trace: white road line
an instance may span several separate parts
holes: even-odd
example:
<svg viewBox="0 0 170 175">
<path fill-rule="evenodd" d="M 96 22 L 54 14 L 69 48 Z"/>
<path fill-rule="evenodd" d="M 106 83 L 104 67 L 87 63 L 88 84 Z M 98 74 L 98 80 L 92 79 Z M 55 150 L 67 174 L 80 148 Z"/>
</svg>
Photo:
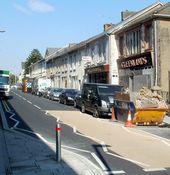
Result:
<svg viewBox="0 0 170 175">
<path fill-rule="evenodd" d="M 45 111 L 45 115 L 48 115 L 48 111 Z"/>
<path fill-rule="evenodd" d="M 5 115 L 1 102 L 0 103 L 0 114 L 1 116 L 4 129 L 9 129 Z"/>
<path fill-rule="evenodd" d="M 31 104 L 32 104 L 32 102 L 28 100 L 26 101 Z"/>
<path fill-rule="evenodd" d="M 2 101 L 3 104 L 6 111 L 10 111 L 10 109 L 6 102 L 7 101 Z"/>
<path fill-rule="evenodd" d="M 109 152 L 106 153 L 108 154 L 118 158 L 128 161 L 133 163 L 147 167 L 150 167 L 150 165 L 140 162 L 127 158 L 123 157 L 120 156 Z"/>
<path fill-rule="evenodd" d="M 105 171 L 105 174 L 111 175 L 115 174 L 113 175 L 120 174 L 124 174 L 126 173 L 122 170 L 118 171 Z"/>
<path fill-rule="evenodd" d="M 150 168 L 146 169 L 143 169 L 143 171 L 147 172 L 160 171 L 166 171 L 166 169 L 164 168 Z"/>
<path fill-rule="evenodd" d="M 167 142 L 170 142 L 170 140 L 156 135 L 150 133 L 142 130 L 139 131 L 143 133 L 137 133 L 133 131 L 128 130 L 128 129 L 123 126 L 122 127 L 123 129 L 128 132 L 131 133 L 138 135 L 143 137 L 152 138 L 156 140 L 158 140 L 167 145 L 168 146 L 170 146 L 170 143 Z"/>
<path fill-rule="evenodd" d="M 70 147 L 65 145 L 61 145 L 61 147 L 74 150 L 82 152 L 89 153 L 91 154 L 91 152 L 87 150 L 79 149 L 74 147 Z"/>
<path fill-rule="evenodd" d="M 102 169 L 103 171 L 107 171 L 107 168 L 103 163 L 96 155 L 96 154 L 92 152 L 91 154 L 93 157 L 98 163 Z"/>
<path fill-rule="evenodd" d="M 39 134 L 39 133 L 35 133 L 42 141 L 48 144 L 49 143 L 46 139 L 42 138 L 44 137 Z"/>
<path fill-rule="evenodd" d="M 36 105 L 32 105 L 35 107 L 39 109 L 42 109 L 38 106 Z"/>
<path fill-rule="evenodd" d="M 26 98 L 22 97 L 23 100 L 26 100 Z"/>
<path fill-rule="evenodd" d="M 104 152 L 108 152 L 106 144 L 103 142 L 99 143 L 102 145 L 102 148 Z"/>
</svg>

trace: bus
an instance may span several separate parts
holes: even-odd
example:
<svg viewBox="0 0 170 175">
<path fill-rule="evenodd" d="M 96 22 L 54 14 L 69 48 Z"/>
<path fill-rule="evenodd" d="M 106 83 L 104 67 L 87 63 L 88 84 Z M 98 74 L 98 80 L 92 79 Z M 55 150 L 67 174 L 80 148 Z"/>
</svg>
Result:
<svg viewBox="0 0 170 175">
<path fill-rule="evenodd" d="M 0 97 L 7 97 L 8 99 L 9 95 L 10 88 L 9 81 L 9 76 L 10 72 L 7 70 L 0 70 Z"/>
</svg>

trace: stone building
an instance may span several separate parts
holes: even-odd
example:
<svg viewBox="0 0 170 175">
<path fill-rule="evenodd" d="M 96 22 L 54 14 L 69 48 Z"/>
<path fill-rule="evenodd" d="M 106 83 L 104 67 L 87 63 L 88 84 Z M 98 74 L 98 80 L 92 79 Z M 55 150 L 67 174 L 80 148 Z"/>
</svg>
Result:
<svg viewBox="0 0 170 175">
<path fill-rule="evenodd" d="M 116 38 L 116 42 L 118 47 L 118 57 L 117 61 L 119 78 L 119 84 L 123 85 L 126 87 L 128 87 L 133 97 L 138 90 L 144 86 L 150 89 L 154 89 L 156 87 L 160 87 L 161 92 L 165 99 L 169 100 L 170 82 L 170 60 L 169 56 L 170 42 L 170 3 L 163 5 L 162 3 L 158 2 L 132 15 L 120 23 L 121 27 L 115 32 L 113 28 L 112 34 L 114 34 Z"/>
</svg>

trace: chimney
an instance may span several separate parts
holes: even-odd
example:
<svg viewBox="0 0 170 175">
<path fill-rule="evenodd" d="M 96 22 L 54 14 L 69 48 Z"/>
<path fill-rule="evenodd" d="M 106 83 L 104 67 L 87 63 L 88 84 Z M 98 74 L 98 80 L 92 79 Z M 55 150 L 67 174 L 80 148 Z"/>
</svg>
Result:
<svg viewBox="0 0 170 175">
<path fill-rule="evenodd" d="M 129 17 L 135 14 L 137 12 L 131 11 L 125 10 L 127 11 L 122 11 L 121 14 L 121 21 L 123 21 L 127 19 Z"/>
<path fill-rule="evenodd" d="M 106 31 L 112 28 L 113 24 L 111 23 L 109 24 L 104 24 L 104 31 Z"/>
</svg>

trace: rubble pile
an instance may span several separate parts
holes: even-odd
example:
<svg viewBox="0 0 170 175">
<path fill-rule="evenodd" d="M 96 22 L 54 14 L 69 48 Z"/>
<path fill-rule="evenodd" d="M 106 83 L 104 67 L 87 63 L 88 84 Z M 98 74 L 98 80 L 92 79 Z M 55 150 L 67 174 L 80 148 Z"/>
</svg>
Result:
<svg viewBox="0 0 170 175">
<path fill-rule="evenodd" d="M 153 92 L 149 89 L 145 87 L 143 87 L 139 92 L 136 97 L 136 101 L 135 102 L 136 108 L 163 108 L 168 109 L 168 106 L 161 96 L 158 93 L 154 92 Z"/>
</svg>

